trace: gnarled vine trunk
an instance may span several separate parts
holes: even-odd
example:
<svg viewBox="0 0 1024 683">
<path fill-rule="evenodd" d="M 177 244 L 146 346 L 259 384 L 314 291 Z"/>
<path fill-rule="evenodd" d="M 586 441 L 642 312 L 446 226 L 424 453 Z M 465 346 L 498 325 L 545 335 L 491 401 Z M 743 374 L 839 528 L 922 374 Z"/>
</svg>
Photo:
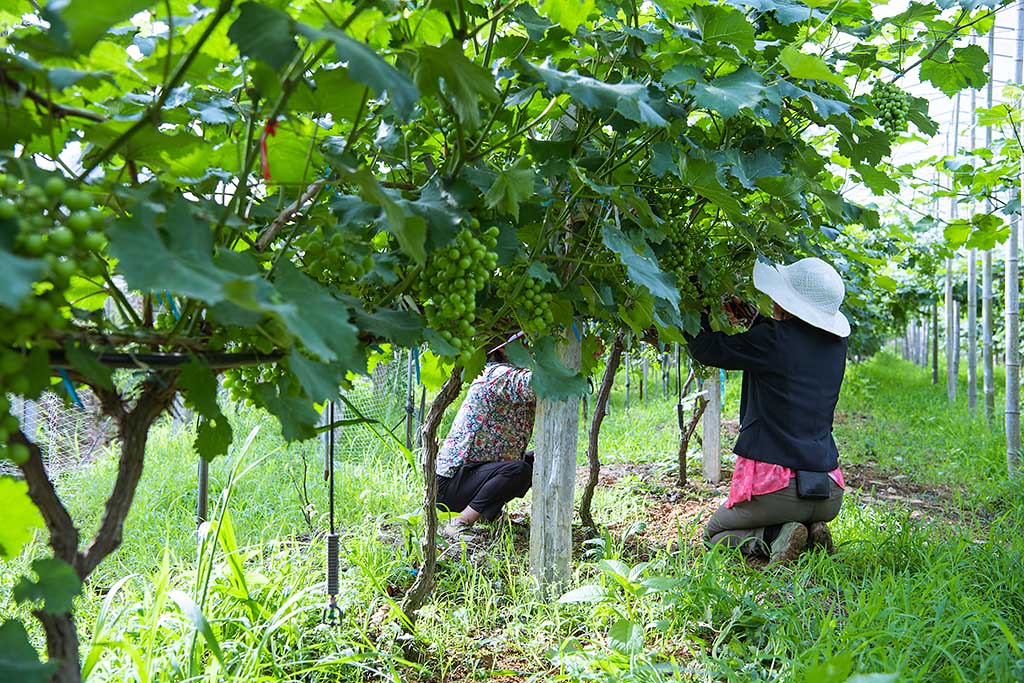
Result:
<svg viewBox="0 0 1024 683">
<path fill-rule="evenodd" d="M 423 560 L 415 581 L 401 603 L 401 609 L 408 619 L 408 626 L 413 626 L 417 618 L 417 612 L 422 606 L 433 588 L 437 557 L 437 508 L 436 458 L 439 448 L 437 437 L 437 430 L 443 419 L 446 410 L 459 394 L 462 384 L 462 368 L 456 367 L 439 392 L 427 413 L 422 428 L 423 445 L 422 462 L 424 481 L 424 494 L 423 511 L 425 524 L 421 544 Z"/>
<path fill-rule="evenodd" d="M 123 396 L 108 389 L 93 387 L 100 399 L 104 412 L 117 422 L 121 445 L 118 471 L 112 491 L 105 504 L 105 511 L 99 528 L 86 549 L 79 550 L 80 533 L 62 502 L 44 467 L 41 452 L 21 434 L 20 439 L 29 446 L 29 459 L 19 467 L 28 485 L 29 495 L 40 511 L 50 535 L 50 545 L 55 557 L 69 564 L 84 584 L 99 564 L 122 544 L 124 523 L 132 504 L 143 470 L 145 451 L 150 429 L 155 420 L 171 406 L 176 395 L 176 374 L 169 373 L 154 376 L 146 382 L 134 408 L 127 411 Z M 59 666 L 52 679 L 56 683 L 81 683 L 79 636 L 71 613 L 50 614 L 37 610 L 34 614 L 43 627 L 46 638 L 48 658 Z"/>
<path fill-rule="evenodd" d="M 622 333 L 618 333 L 613 341 L 606 366 L 598 392 L 595 399 L 588 444 L 588 480 L 582 495 L 580 506 L 580 518 L 585 528 L 596 529 L 591 510 L 593 497 L 598 481 L 600 470 L 599 445 L 600 429 L 607 412 L 607 407 L 614 384 L 615 375 L 621 360 L 623 348 Z"/>
</svg>

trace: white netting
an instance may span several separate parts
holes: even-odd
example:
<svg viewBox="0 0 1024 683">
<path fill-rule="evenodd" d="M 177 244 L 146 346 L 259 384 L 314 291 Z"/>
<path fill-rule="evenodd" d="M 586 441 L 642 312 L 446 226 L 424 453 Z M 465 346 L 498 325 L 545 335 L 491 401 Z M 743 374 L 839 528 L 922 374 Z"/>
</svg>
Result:
<svg viewBox="0 0 1024 683">
<path fill-rule="evenodd" d="M 60 394 L 45 393 L 37 400 L 28 400 L 11 395 L 11 412 L 18 418 L 22 431 L 39 447 L 48 471 L 53 475 L 87 464 L 95 458 L 116 434 L 114 423 L 101 412 L 98 399 L 84 387 L 77 392 L 83 406 L 66 401 Z M 358 414 L 374 422 L 368 425 L 358 424 L 339 427 L 335 432 L 337 456 L 356 455 L 379 443 L 379 439 L 390 439 L 392 434 L 400 441 L 405 442 L 407 430 L 408 375 L 409 371 L 408 356 L 404 355 L 390 363 L 377 365 L 370 377 L 357 377 L 345 396 L 351 407 L 340 401 L 336 403 L 335 420 L 356 418 Z M 413 372 L 413 422 L 415 427 L 420 409 L 420 392 Z M 192 420 L 179 401 L 172 412 L 175 419 L 187 424 Z M 11 474 L 17 471 L 10 461 L 1 461 L 0 473 Z"/>
<path fill-rule="evenodd" d="M 53 474 L 77 467 L 92 460 L 114 435 L 114 427 L 111 421 L 101 413 L 98 399 L 89 391 L 83 390 L 78 393 L 82 406 L 69 403 L 60 395 L 53 393 L 45 393 L 37 400 L 28 400 L 11 395 L 11 411 L 18 419 L 22 430 L 28 438 L 39 446 L 46 468 Z M 14 468 L 10 462 L 0 463 L 0 471 L 11 472 Z"/>
<path fill-rule="evenodd" d="M 335 420 L 363 418 L 374 421 L 369 424 L 358 424 L 342 426 L 335 430 L 335 452 L 339 458 L 348 454 L 359 455 L 367 449 L 379 445 L 380 439 L 396 438 L 403 443 L 406 439 L 408 415 L 407 406 L 409 398 L 408 387 L 408 357 L 404 356 L 390 363 L 377 365 L 369 377 L 357 377 L 353 382 L 353 387 L 345 392 L 345 401 L 338 401 L 335 405 Z M 413 424 L 417 424 L 420 397 L 413 372 Z"/>
</svg>

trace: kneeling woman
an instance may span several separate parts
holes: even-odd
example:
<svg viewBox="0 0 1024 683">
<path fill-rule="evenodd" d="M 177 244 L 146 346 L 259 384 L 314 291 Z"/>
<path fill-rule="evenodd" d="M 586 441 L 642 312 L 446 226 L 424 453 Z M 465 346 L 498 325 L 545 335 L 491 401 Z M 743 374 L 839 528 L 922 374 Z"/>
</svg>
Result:
<svg viewBox="0 0 1024 683">
<path fill-rule="evenodd" d="M 441 532 L 445 538 L 456 539 L 480 518 L 491 521 L 500 514 L 505 504 L 514 498 L 524 497 L 532 482 L 532 454 L 527 454 L 526 449 L 534 426 L 536 398 L 530 385 L 532 372 L 508 364 L 499 346 L 489 354 L 488 361 L 480 375 L 473 381 L 439 452 L 437 465 L 438 503 L 451 511 L 461 512 Z"/>
<path fill-rule="evenodd" d="M 705 316 L 700 334 L 689 339 L 690 355 L 701 363 L 721 368 L 743 370 L 739 434 L 734 450 L 737 455 L 728 501 L 713 514 L 705 533 L 705 543 L 738 546 L 746 554 L 783 562 L 794 559 L 810 543 L 832 550 L 832 540 L 827 525 L 839 512 L 843 495 L 843 479 L 838 467 L 838 452 L 832 434 L 834 413 L 844 375 L 849 323 L 839 309 L 846 290 L 836 269 L 818 258 L 806 258 L 790 265 L 774 267 L 758 263 L 754 269 L 754 286 L 774 301 L 774 318 L 755 317 L 748 330 L 735 336 L 712 331 Z"/>
</svg>

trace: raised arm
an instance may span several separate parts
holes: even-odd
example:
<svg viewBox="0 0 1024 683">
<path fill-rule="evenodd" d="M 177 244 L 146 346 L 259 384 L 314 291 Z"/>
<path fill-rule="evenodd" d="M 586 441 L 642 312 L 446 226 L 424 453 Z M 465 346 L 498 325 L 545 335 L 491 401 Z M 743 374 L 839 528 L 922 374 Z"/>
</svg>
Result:
<svg viewBox="0 0 1024 683">
<path fill-rule="evenodd" d="M 702 330 L 695 336 L 686 335 L 690 355 L 702 364 L 729 370 L 746 370 L 757 371 L 766 369 L 773 364 L 773 357 L 777 352 L 777 328 L 774 320 L 762 316 L 755 319 L 750 329 L 739 334 L 731 335 L 721 332 L 716 332 L 711 329 L 707 315 L 702 315 Z"/>
</svg>

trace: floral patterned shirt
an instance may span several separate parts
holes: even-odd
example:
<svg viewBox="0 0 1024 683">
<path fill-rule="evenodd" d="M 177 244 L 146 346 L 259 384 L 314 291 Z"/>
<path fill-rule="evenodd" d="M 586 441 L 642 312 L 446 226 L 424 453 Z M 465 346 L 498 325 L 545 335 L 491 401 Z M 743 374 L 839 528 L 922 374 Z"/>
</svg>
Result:
<svg viewBox="0 0 1024 683">
<path fill-rule="evenodd" d="M 487 365 L 470 386 L 448 434 L 438 453 L 437 472 L 438 476 L 451 477 L 463 463 L 476 463 L 518 459 L 522 457 L 531 436 L 535 420 L 536 397 L 530 385 L 531 371 L 506 364 L 492 363 Z"/>
</svg>

